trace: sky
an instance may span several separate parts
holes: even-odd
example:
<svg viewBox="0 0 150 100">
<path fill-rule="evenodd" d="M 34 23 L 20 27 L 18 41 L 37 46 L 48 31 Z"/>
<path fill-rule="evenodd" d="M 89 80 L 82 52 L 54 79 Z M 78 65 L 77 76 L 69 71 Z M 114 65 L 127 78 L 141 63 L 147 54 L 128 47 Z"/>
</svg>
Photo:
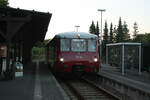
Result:
<svg viewBox="0 0 150 100">
<path fill-rule="evenodd" d="M 133 33 L 133 26 L 134 22 L 137 22 L 138 26 L 139 33 L 150 33 L 150 12 L 149 14 L 150 8 L 150 0 L 9 0 L 9 6 L 16 8 L 24 9 L 29 10 L 33 10 L 43 12 L 47 12 L 52 13 L 52 16 L 45 39 L 47 39 L 52 38 L 55 34 L 63 32 L 74 31 L 76 31 L 76 27 L 74 26 L 78 25 L 80 26 L 78 30 L 84 32 L 89 32 L 89 28 L 93 20 L 96 23 L 98 20 L 100 26 L 101 17 L 100 12 L 96 11 L 99 9 L 103 9 L 107 10 L 103 13 L 102 21 L 103 20 L 102 26 L 104 29 L 104 22 L 107 21 L 108 27 L 109 29 L 110 27 L 110 23 L 112 22 L 114 26 L 118 25 L 119 17 L 121 17 L 123 23 L 125 20 L 127 24 L 130 31 L 129 33 Z"/>
</svg>

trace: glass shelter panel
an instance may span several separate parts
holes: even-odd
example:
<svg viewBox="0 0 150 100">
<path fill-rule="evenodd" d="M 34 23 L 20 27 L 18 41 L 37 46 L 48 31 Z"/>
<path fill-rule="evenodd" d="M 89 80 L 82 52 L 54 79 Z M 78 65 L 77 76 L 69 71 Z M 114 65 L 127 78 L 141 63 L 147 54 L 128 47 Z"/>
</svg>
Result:
<svg viewBox="0 0 150 100">
<path fill-rule="evenodd" d="M 131 73 L 129 72 L 133 73 L 135 72 L 137 74 L 141 74 L 141 43 L 115 43 L 113 44 L 107 44 L 106 55 L 107 55 L 106 60 L 107 64 L 112 65 L 110 66 L 115 66 L 113 67 L 118 69 L 116 70 L 122 72 L 123 76 L 126 73 Z"/>
<path fill-rule="evenodd" d="M 113 66 L 120 68 L 122 62 L 122 58 L 121 53 L 122 55 L 122 50 L 121 46 L 109 46 L 108 49 L 108 63 L 112 65 Z"/>
<path fill-rule="evenodd" d="M 124 52 L 125 50 L 124 54 L 125 52 L 124 57 L 124 61 L 125 59 L 124 63 L 125 62 L 124 64 L 126 65 L 124 65 L 126 69 L 133 69 L 138 70 L 139 66 L 139 46 L 127 46 L 126 44 L 125 48 Z"/>
</svg>

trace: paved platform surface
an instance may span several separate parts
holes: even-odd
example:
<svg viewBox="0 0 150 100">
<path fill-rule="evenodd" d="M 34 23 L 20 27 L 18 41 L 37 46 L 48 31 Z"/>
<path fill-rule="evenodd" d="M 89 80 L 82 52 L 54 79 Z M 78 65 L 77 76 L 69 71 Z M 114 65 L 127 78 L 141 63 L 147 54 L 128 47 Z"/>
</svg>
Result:
<svg viewBox="0 0 150 100">
<path fill-rule="evenodd" d="M 23 77 L 18 77 L 14 80 L 2 81 L 0 81 L 0 100 L 69 100 L 67 96 L 63 90 L 61 88 L 52 74 L 47 66 L 43 63 L 38 63 L 38 62 L 36 63 L 31 63 L 27 64 L 24 68 L 24 73 Z"/>
<path fill-rule="evenodd" d="M 145 91 L 149 93 L 150 93 L 150 74 L 148 73 L 143 72 L 140 76 L 138 73 L 139 72 L 129 71 L 124 74 L 126 75 L 122 75 L 122 73 L 115 68 L 111 66 L 104 64 L 102 64 L 102 67 L 99 73 L 99 74 L 112 79 L 119 82 L 129 86 L 132 86 L 134 88 L 141 89 L 139 90 Z"/>
</svg>

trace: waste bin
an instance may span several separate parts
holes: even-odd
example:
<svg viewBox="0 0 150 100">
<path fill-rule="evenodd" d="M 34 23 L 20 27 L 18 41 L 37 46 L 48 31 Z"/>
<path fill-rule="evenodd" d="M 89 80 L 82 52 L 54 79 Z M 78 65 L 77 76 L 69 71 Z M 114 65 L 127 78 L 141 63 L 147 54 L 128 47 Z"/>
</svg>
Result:
<svg viewBox="0 0 150 100">
<path fill-rule="evenodd" d="M 15 77 L 23 77 L 23 64 L 19 62 L 15 62 L 14 67 L 15 65 Z"/>
</svg>

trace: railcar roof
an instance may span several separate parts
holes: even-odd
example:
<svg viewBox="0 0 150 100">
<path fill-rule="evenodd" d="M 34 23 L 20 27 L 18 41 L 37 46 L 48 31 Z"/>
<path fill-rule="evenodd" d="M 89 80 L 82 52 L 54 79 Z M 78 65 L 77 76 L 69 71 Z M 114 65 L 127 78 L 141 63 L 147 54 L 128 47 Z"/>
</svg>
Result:
<svg viewBox="0 0 150 100">
<path fill-rule="evenodd" d="M 55 38 L 97 38 L 97 35 L 91 34 L 92 33 L 80 32 L 63 32 L 65 33 L 60 33 L 55 36 Z"/>
</svg>

